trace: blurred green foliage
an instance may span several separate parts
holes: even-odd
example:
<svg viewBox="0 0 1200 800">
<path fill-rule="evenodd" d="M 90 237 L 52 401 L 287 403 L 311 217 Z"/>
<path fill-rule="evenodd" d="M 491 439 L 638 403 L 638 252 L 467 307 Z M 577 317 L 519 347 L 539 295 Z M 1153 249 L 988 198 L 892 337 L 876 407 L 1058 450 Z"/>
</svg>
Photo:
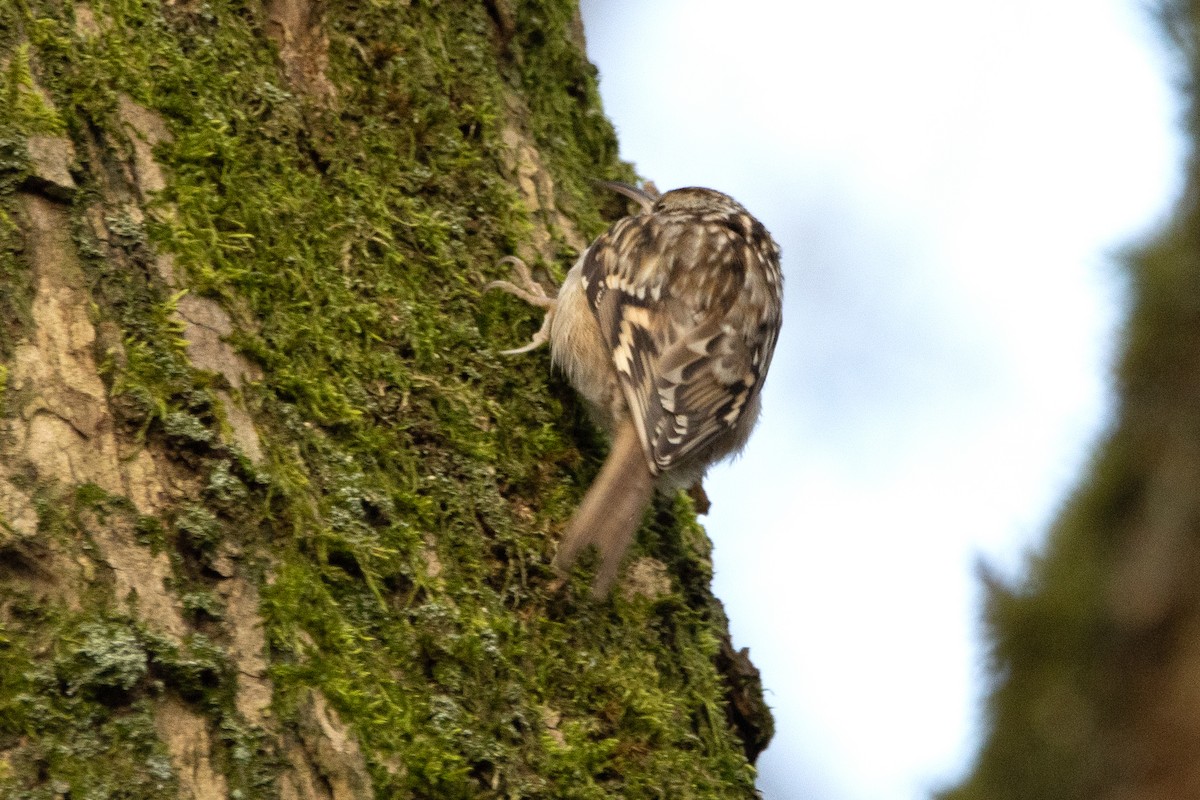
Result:
<svg viewBox="0 0 1200 800">
<path fill-rule="evenodd" d="M 1191 521 L 1200 517 L 1200 458 L 1193 443 L 1200 442 L 1200 210 L 1197 206 L 1195 155 L 1188 161 L 1187 189 L 1169 222 L 1153 238 L 1126 253 L 1131 307 L 1115 377 L 1117 397 L 1115 420 L 1076 491 L 1065 504 L 1042 551 L 1030 558 L 1024 578 L 1011 587 L 985 574 L 989 591 L 986 618 L 990 641 L 992 687 L 987 703 L 986 733 L 975 769 L 961 786 L 940 795 L 944 800 L 1092 800 L 1099 797 L 1181 796 L 1169 789 L 1172 772 L 1195 760 L 1193 752 L 1178 762 L 1172 732 L 1154 721 L 1160 701 L 1170 706 L 1178 660 L 1185 658 L 1197 601 L 1193 569 L 1200 555 L 1200 530 Z M 1187 127 L 1194 143 L 1200 131 L 1192 86 L 1200 72 L 1200 3 L 1172 0 L 1157 8 L 1164 34 L 1174 41 L 1182 83 L 1187 90 Z M 1137 792 L 1157 785 L 1147 796 Z"/>
</svg>

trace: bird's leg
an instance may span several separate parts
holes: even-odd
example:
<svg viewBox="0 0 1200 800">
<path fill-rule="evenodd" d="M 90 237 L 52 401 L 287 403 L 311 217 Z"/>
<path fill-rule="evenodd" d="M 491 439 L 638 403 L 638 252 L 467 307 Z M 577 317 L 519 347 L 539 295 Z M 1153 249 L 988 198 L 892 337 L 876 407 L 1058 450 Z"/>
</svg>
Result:
<svg viewBox="0 0 1200 800">
<path fill-rule="evenodd" d="M 485 287 L 485 291 L 498 289 L 514 295 L 533 305 L 547 310 L 541 326 L 528 344 L 520 348 L 500 351 L 504 355 L 513 355 L 532 351 L 549 341 L 550 329 L 556 308 L 557 299 L 548 296 L 542 286 L 533 279 L 530 269 L 521 259 L 514 256 L 507 256 L 498 263 L 507 263 L 512 265 L 522 286 L 518 286 L 510 281 L 498 280 L 488 283 Z"/>
</svg>

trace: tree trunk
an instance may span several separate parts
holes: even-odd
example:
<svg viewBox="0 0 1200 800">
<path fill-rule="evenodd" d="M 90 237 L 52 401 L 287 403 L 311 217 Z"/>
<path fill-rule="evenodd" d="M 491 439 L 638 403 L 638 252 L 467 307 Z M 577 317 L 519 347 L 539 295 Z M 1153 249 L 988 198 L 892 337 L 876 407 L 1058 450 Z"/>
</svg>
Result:
<svg viewBox="0 0 1200 800">
<path fill-rule="evenodd" d="M 549 565 L 557 537 L 599 463 L 602 444 L 570 389 L 551 374 L 545 354 L 508 359 L 496 352 L 527 340 L 537 315 L 509 297 L 481 293 L 503 255 L 516 253 L 554 279 L 624 205 L 592 188 L 592 178 L 631 179 L 601 110 L 576 11 L 568 0 L 375 0 L 330 4 L 314 0 L 0 0 L 0 796 L 43 798 L 679 797 L 754 797 L 752 761 L 771 735 L 755 669 L 730 646 L 725 616 L 709 589 L 708 544 L 686 497 L 658 498 L 611 601 L 589 601 L 586 574 L 553 595 Z"/>
</svg>

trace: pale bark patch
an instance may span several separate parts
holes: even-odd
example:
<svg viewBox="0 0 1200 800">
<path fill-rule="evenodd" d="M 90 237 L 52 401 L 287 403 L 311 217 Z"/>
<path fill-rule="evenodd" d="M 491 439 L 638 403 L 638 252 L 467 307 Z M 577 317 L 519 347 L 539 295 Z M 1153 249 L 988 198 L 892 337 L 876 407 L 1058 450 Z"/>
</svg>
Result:
<svg viewBox="0 0 1200 800">
<path fill-rule="evenodd" d="M 649 557 L 636 558 L 629 566 L 621 584 L 621 591 L 628 600 L 639 596 L 652 600 L 668 595 L 672 589 L 671 579 L 666 566 L 659 560 Z"/>
<path fill-rule="evenodd" d="M 278 48 L 285 74 L 292 87 L 327 105 L 336 99 L 336 88 L 327 77 L 329 40 L 324 28 L 325 6 L 321 0 L 267 0 L 268 32 Z"/>
<path fill-rule="evenodd" d="M 36 510 L 29 497 L 10 482 L 4 475 L 0 473 L 0 547 L 13 542 L 35 538 L 37 531 L 38 520 Z"/>
<path fill-rule="evenodd" d="M 156 515 L 165 509 L 170 502 L 170 491 L 162 478 L 164 471 L 150 452 L 139 448 L 134 455 L 123 457 L 121 465 L 125 478 L 127 496 L 141 515 Z"/>
<path fill-rule="evenodd" d="M 178 800 L 225 800 L 228 796 L 227 784 L 224 776 L 214 768 L 210 760 L 211 742 L 205 719 L 175 699 L 168 697 L 160 703 L 155 716 L 155 727 L 161 741 L 166 745 L 179 785 Z"/>
<path fill-rule="evenodd" d="M 228 424 L 231 436 L 247 458 L 256 465 L 264 464 L 265 457 L 260 438 L 252 418 L 242 405 L 227 392 L 219 391 L 218 396 L 222 403 L 225 414 L 225 420 Z"/>
<path fill-rule="evenodd" d="M 261 370 L 239 354 L 224 339 L 234 332 L 233 324 L 227 312 L 213 300 L 185 294 L 178 302 L 178 312 L 185 324 L 184 338 L 188 341 L 188 356 L 194 367 L 222 374 L 234 389 L 240 389 L 246 381 L 257 381 L 262 379 Z"/>
<path fill-rule="evenodd" d="M 263 726 L 272 697 L 272 685 L 267 676 L 268 664 L 264 654 L 266 645 L 263 622 L 259 612 L 259 597 L 257 589 L 252 583 L 242 577 L 233 577 L 219 583 L 218 590 L 226 605 L 224 623 L 229 639 L 229 654 L 238 672 L 238 683 L 235 701 L 239 714 L 250 723 Z"/>
<path fill-rule="evenodd" d="M 180 642 L 188 631 L 178 601 L 167 589 L 167 582 L 172 576 L 170 562 L 165 552 L 155 554 L 137 542 L 131 524 L 117 516 L 111 516 L 102 523 L 90 512 L 84 512 L 82 519 L 103 560 L 113 572 L 114 592 L 118 601 L 132 602 L 136 607 L 138 616 L 151 628 L 171 637 Z"/>
<path fill-rule="evenodd" d="M 504 146 L 504 169 L 506 176 L 515 183 L 530 214 L 534 227 L 531 243 L 523 243 L 518 247 L 519 255 L 528 262 L 538 255 L 550 261 L 556 256 L 553 233 L 557 231 L 569 246 L 581 253 L 588 245 L 570 219 L 558 210 L 555 185 L 524 122 L 529 113 L 518 98 L 510 94 L 506 98 L 506 121 L 500 135 Z"/>
<path fill-rule="evenodd" d="M 77 185 L 69 170 L 76 158 L 74 146 L 68 138 L 59 136 L 32 136 L 27 140 L 26 145 L 31 170 L 30 181 L 33 187 L 54 198 L 65 200 L 69 199 L 77 189 Z"/>
<path fill-rule="evenodd" d="M 549 707 L 542 707 L 541 712 L 542 720 L 546 734 L 557 747 L 566 747 L 567 743 L 565 737 L 560 728 L 562 721 L 562 714 L 559 712 Z"/>
<path fill-rule="evenodd" d="M 78 2 L 74 4 L 75 30 L 78 35 L 84 38 L 96 38 L 103 32 L 101 26 L 90 6 L 85 2 Z"/>
<path fill-rule="evenodd" d="M 153 148 L 161 143 L 171 141 L 172 137 L 163 119 L 157 114 L 136 103 L 128 95 L 122 94 L 118 98 L 118 107 L 120 118 L 127 133 L 132 150 L 132 166 L 136 185 L 145 201 L 152 195 L 163 190 L 167 184 L 162 168 L 154 158 Z"/>
<path fill-rule="evenodd" d="M 39 478 L 57 480 L 67 484 L 92 483 L 113 494 L 124 494 L 105 388 L 98 375 L 92 348 L 97 335 L 88 314 L 88 294 L 83 290 L 84 280 L 70 235 L 70 219 L 65 209 L 38 195 L 25 195 L 25 206 L 29 220 L 27 246 L 36 274 L 36 289 L 31 308 L 34 325 L 32 340 L 17 347 L 9 379 L 18 414 L 14 427 L 15 448 L 33 465 Z"/>
<path fill-rule="evenodd" d="M 284 749 L 293 769 L 280 778 L 280 797 L 284 800 L 367 800 L 374 797 L 373 788 L 359 745 L 353 735 L 320 693 L 310 690 L 300 705 L 298 729 L 300 744 L 292 743 Z"/>
<path fill-rule="evenodd" d="M 183 337 L 186 341 L 189 360 L 197 368 L 221 374 L 234 389 L 240 389 L 246 382 L 262 380 L 262 372 L 257 366 L 239 354 L 225 339 L 234 332 L 233 324 L 227 312 L 215 301 L 186 294 L 178 303 L 178 314 L 185 324 Z M 228 392 L 217 391 L 233 440 L 253 463 L 262 464 L 264 456 L 260 438 L 251 417 L 239 401 Z"/>
<path fill-rule="evenodd" d="M 262 372 L 257 366 L 239 354 L 226 340 L 234 331 L 234 325 L 228 313 L 214 300 L 185 293 L 177 302 L 176 315 L 184 324 L 183 338 L 187 341 L 187 357 L 196 368 L 221 374 L 233 389 L 241 389 L 246 382 L 262 380 Z M 152 150 L 161 143 L 169 143 L 173 138 L 165 122 L 160 115 L 138 104 L 125 94 L 119 97 L 119 112 L 132 149 L 130 156 L 131 178 L 145 202 L 167 187 L 167 179 Z M 233 441 L 254 464 L 264 462 L 262 443 L 250 415 L 241 403 L 227 392 L 219 391 L 219 396 Z M 182 288 L 171 254 L 159 254 L 155 260 L 155 266 L 164 283 L 171 289 Z M 165 206 L 162 212 L 172 216 L 174 209 Z"/>
<path fill-rule="evenodd" d="M 96 330 L 89 316 L 90 299 L 71 235 L 70 218 L 65 208 L 41 196 L 30 194 L 23 196 L 29 222 L 26 241 L 35 275 L 35 294 L 30 308 L 34 326 L 30 339 L 16 348 L 9 376 L 9 392 L 17 415 L 9 422 L 12 450 L 33 467 L 37 478 L 69 485 L 91 483 L 114 495 L 128 496 L 142 514 L 161 509 L 165 492 L 152 456 L 141 450 L 122 454 L 115 432 L 104 385 L 100 379 L 95 358 Z"/>
</svg>

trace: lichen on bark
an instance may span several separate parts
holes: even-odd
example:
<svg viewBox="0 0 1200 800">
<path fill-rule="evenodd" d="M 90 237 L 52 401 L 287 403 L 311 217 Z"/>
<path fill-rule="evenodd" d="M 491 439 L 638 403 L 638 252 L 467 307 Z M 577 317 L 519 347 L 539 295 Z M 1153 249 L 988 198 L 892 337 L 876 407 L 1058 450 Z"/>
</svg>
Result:
<svg viewBox="0 0 1200 800">
<path fill-rule="evenodd" d="M 392 2 L 30 0 L 0 6 L 0 96 L 21 101 L 0 105 L 0 737 L 0 793 L 37 797 L 87 790 L 94 797 L 752 797 L 754 757 L 771 725 L 754 674 L 741 665 L 732 684 L 717 669 L 732 662 L 724 615 L 708 588 L 707 543 L 686 498 L 660 498 L 640 538 L 632 582 L 605 604 L 546 594 L 556 533 L 599 464 L 599 436 L 545 360 L 502 361 L 492 343 L 518 341 L 536 324 L 526 309 L 480 292 L 501 256 L 518 252 L 553 276 L 623 206 L 591 189 L 592 178 L 632 178 L 601 109 L 571 3 Z"/>
</svg>

